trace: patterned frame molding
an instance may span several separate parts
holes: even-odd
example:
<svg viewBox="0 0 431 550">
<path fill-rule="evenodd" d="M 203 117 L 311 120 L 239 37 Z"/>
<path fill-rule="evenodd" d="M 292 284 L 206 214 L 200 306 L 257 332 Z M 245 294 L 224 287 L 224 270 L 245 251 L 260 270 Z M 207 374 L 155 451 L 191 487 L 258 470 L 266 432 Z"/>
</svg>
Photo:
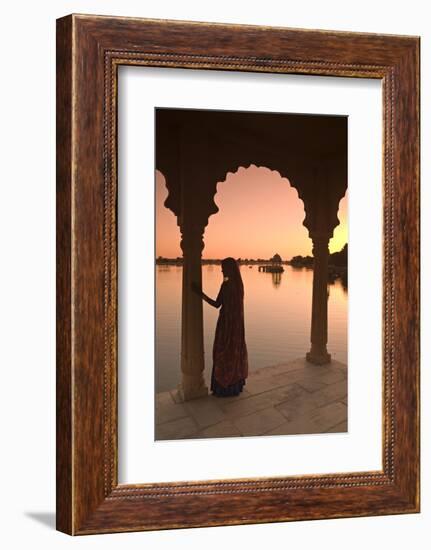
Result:
<svg viewBox="0 0 431 550">
<path fill-rule="evenodd" d="M 73 15 L 57 20 L 57 466 L 57 529 L 70 534 L 79 534 L 387 514 L 418 512 L 419 504 L 419 38 L 412 37 L 169 21 Z M 383 87 L 384 166 L 383 183 L 384 207 L 383 324 L 383 412 L 382 471 L 250 479 L 118 485 L 117 388 L 117 70 L 119 65 L 128 65 L 333 76 L 382 79 Z"/>
</svg>

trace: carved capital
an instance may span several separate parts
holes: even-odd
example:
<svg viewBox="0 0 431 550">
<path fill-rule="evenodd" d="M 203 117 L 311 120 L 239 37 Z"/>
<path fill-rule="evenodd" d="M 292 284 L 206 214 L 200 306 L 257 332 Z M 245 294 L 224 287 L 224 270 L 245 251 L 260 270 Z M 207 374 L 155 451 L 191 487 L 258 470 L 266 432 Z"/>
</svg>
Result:
<svg viewBox="0 0 431 550">
<path fill-rule="evenodd" d="M 329 254 L 329 241 L 332 235 L 328 232 L 313 232 L 310 236 L 313 242 L 313 246 L 312 253 L 315 258 Z"/>
<path fill-rule="evenodd" d="M 204 248 L 204 242 L 203 237 L 205 228 L 201 226 L 188 226 L 186 227 L 180 227 L 181 233 L 181 240 L 180 245 L 184 255 L 191 255 L 200 257 Z"/>
</svg>

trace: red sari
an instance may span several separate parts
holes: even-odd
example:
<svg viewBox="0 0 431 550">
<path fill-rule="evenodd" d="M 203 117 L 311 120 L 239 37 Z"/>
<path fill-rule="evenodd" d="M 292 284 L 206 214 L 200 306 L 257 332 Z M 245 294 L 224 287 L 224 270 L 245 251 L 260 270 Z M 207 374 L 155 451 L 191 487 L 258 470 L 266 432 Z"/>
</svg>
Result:
<svg viewBox="0 0 431 550">
<path fill-rule="evenodd" d="M 211 380 L 211 389 L 215 395 L 222 396 L 237 395 L 241 392 L 248 374 L 248 357 L 245 339 L 244 319 L 243 290 L 231 280 L 223 281 L 216 302 L 216 307 L 221 307 L 217 323 L 213 348 L 213 366 Z"/>
</svg>

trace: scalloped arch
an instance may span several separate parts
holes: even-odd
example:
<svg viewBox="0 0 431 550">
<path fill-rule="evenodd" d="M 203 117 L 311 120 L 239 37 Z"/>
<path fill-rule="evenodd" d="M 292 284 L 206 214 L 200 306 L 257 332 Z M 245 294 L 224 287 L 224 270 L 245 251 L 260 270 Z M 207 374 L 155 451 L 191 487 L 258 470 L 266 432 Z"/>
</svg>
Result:
<svg viewBox="0 0 431 550">
<path fill-rule="evenodd" d="M 287 175 L 284 170 L 281 170 L 277 168 L 273 168 L 265 164 L 258 164 L 251 162 L 239 164 L 234 167 L 231 167 L 226 170 L 224 179 L 219 179 L 216 183 L 215 187 L 215 191 L 212 197 L 212 201 L 214 206 L 210 216 L 220 212 L 217 204 L 214 199 L 219 191 L 219 185 L 227 182 L 229 175 L 234 175 L 238 173 L 241 168 L 246 170 L 252 167 L 261 168 L 265 168 L 271 172 L 279 175 L 281 179 L 286 180 L 288 185 L 295 190 L 297 195 L 297 199 L 301 201 L 305 215 L 302 224 L 308 229 L 304 222 L 307 218 L 307 214 L 304 201 L 300 193 L 300 188 L 294 185 Z"/>
</svg>

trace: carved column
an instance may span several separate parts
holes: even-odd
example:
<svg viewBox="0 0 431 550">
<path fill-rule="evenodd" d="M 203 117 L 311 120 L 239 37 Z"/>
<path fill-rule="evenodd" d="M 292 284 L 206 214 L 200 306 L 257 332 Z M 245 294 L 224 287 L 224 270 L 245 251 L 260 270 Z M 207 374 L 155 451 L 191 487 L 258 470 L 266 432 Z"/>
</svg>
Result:
<svg viewBox="0 0 431 550">
<path fill-rule="evenodd" d="M 328 262 L 329 252 L 328 245 L 331 234 L 327 232 L 319 232 L 311 235 L 313 243 L 314 268 L 313 275 L 312 311 L 311 332 L 311 349 L 306 356 L 307 361 L 317 365 L 321 365 L 331 362 L 331 357 L 327 350 L 327 314 L 328 295 L 327 291 L 328 279 Z"/>
<path fill-rule="evenodd" d="M 202 287 L 201 255 L 204 246 L 203 239 L 204 227 L 193 226 L 181 227 L 182 235 L 181 247 L 183 252 L 182 306 L 182 326 L 181 361 L 182 381 L 178 389 L 180 398 L 185 401 L 208 395 L 208 389 L 205 383 L 203 374 L 204 370 L 203 306 L 201 297 L 192 289 L 192 283 Z"/>
</svg>

